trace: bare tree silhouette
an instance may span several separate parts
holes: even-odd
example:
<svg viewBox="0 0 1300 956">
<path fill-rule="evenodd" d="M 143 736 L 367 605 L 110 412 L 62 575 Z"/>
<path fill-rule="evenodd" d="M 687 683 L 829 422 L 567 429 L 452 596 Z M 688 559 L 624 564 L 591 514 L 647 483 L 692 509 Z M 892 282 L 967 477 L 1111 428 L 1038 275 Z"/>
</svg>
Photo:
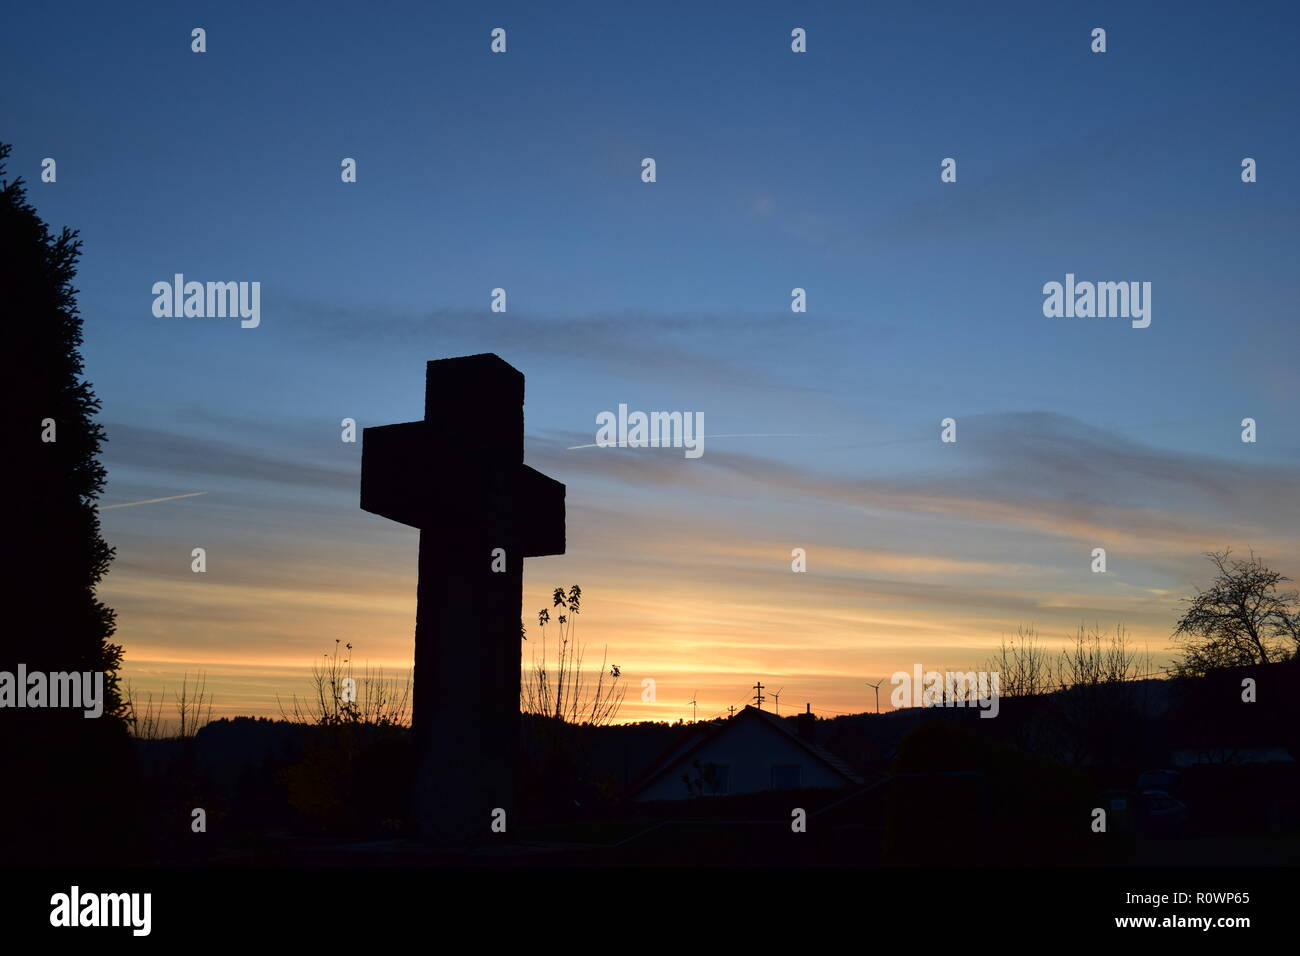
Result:
<svg viewBox="0 0 1300 956">
<path fill-rule="evenodd" d="M 1173 636 L 1183 647 L 1183 658 L 1175 665 L 1175 673 L 1181 676 L 1198 676 L 1219 668 L 1252 664 L 1264 664 L 1286 659 L 1289 649 L 1293 655 L 1300 647 L 1300 609 L 1296 608 L 1297 591 L 1281 591 L 1278 586 L 1292 580 L 1266 566 L 1252 551 L 1248 559 L 1233 558 L 1230 550 L 1206 553 L 1218 572 L 1212 584 L 1186 600 L 1189 606 L 1176 625 Z"/>
</svg>

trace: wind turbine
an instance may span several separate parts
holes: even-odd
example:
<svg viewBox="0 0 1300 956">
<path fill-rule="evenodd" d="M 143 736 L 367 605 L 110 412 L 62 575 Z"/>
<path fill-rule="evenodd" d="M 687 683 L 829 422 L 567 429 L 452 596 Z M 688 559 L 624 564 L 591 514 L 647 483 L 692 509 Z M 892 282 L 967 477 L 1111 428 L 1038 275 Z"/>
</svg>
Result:
<svg viewBox="0 0 1300 956">
<path fill-rule="evenodd" d="M 883 683 L 883 679 L 873 683 L 869 681 L 864 682 L 875 690 L 876 709 L 876 713 L 879 714 L 879 686 Z"/>
<path fill-rule="evenodd" d="M 771 695 L 775 701 L 775 713 L 779 718 L 779 699 L 782 688 Z"/>
<path fill-rule="evenodd" d="M 694 691 L 692 696 L 692 700 L 688 702 L 693 707 L 693 716 L 692 723 L 696 722 L 697 718 L 696 712 L 698 691 Z"/>
</svg>

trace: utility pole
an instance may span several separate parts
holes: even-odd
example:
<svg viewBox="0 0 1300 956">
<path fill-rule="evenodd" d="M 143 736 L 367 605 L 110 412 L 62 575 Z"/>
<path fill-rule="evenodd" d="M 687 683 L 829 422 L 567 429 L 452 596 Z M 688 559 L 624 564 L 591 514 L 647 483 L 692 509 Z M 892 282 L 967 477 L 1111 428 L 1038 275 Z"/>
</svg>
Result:
<svg viewBox="0 0 1300 956">
<path fill-rule="evenodd" d="M 734 717 L 735 707 L 733 704 L 728 707 L 729 716 Z"/>
<path fill-rule="evenodd" d="M 758 682 L 753 686 L 756 691 L 755 698 L 757 704 L 757 708 L 761 710 L 763 700 L 765 699 L 761 692 L 763 688 L 762 682 Z"/>
</svg>

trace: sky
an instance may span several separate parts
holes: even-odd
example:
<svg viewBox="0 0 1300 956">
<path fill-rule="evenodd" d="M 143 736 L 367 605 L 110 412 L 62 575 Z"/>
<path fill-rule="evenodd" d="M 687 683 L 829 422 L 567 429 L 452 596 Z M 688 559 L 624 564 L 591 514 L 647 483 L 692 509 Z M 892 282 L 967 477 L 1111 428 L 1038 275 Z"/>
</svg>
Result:
<svg viewBox="0 0 1300 956">
<path fill-rule="evenodd" d="M 758 680 L 787 707 L 831 716 L 875 707 L 867 684 L 902 669 L 976 667 L 1023 625 L 1057 648 L 1083 623 L 1123 627 L 1158 667 L 1168 664 L 1180 600 L 1210 581 L 1204 551 L 1233 547 L 1300 579 L 1295 281 L 1298 244 L 1296 8 L 1284 3 L 1023 4 L 361 4 L 179 4 L 164 8 L 75 3 L 9 10 L 0 44 L 0 134 L 44 219 L 80 230 L 84 355 L 108 437 L 102 523 L 117 558 L 99 593 L 114 608 L 135 694 L 173 695 L 183 675 L 204 671 L 215 715 L 280 715 L 282 702 L 308 691 L 307 669 L 341 641 L 357 660 L 399 675 L 412 663 L 418 532 L 358 509 L 361 444 L 340 441 L 344 417 L 363 427 L 419 419 L 426 360 L 493 351 L 526 374 L 526 462 L 567 485 L 567 554 L 526 561 L 524 664 L 539 643 L 536 616 L 556 586 L 584 589 L 576 636 L 622 671 L 625 720 L 714 716 L 750 700 Z M 619 408 L 703 413 L 704 455 L 688 460 L 680 448 L 591 448 L 598 414 Z M 261 322 L 154 316 L 153 283 L 187 280 L 261 282 Z M 1045 317 L 1043 285 L 1080 280 L 1151 282 L 1151 320 Z M 1242 183 L 1242 158 L 1256 159 L 1258 181 Z M 507 312 L 490 311 L 492 289 L 506 289 Z M 57 160 L 57 182 L 41 182 L 43 158 Z M 206 53 L 191 52 L 192 28 L 206 30 Z M 957 442 L 940 441 L 942 419 L 955 419 Z M 506 53 L 490 52 L 495 27 L 506 29 Z M 806 30 L 807 53 L 791 51 L 793 28 Z M 356 159 L 357 182 L 341 181 L 343 158 Z M 941 182 L 943 159 L 956 159 L 957 182 Z M 1106 29 L 1106 52 L 1091 52 L 1093 28 Z M 191 571 L 193 548 L 206 549 L 207 571 Z M 806 290 L 807 312 L 792 312 L 792 289 Z M 1244 417 L 1257 421 L 1257 441 L 1241 441 Z M 1106 549 L 1106 573 L 1093 572 L 1093 548 Z M 643 158 L 656 160 L 656 181 L 642 182 Z"/>
</svg>

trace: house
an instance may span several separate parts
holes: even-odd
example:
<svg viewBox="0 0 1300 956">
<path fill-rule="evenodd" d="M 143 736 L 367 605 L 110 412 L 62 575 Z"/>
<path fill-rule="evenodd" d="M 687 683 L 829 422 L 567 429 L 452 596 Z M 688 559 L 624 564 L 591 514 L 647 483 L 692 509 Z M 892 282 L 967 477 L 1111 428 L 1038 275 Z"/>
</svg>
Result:
<svg viewBox="0 0 1300 956">
<path fill-rule="evenodd" d="M 693 732 L 668 751 L 631 790 L 631 798 L 637 801 L 678 800 L 698 796 L 718 796 L 776 790 L 825 788 L 838 789 L 863 783 L 847 764 L 815 743 L 816 716 L 809 712 L 798 715 L 797 731 L 790 728 L 787 721 L 752 706 L 748 706 L 729 719 L 694 726 Z"/>
</svg>

